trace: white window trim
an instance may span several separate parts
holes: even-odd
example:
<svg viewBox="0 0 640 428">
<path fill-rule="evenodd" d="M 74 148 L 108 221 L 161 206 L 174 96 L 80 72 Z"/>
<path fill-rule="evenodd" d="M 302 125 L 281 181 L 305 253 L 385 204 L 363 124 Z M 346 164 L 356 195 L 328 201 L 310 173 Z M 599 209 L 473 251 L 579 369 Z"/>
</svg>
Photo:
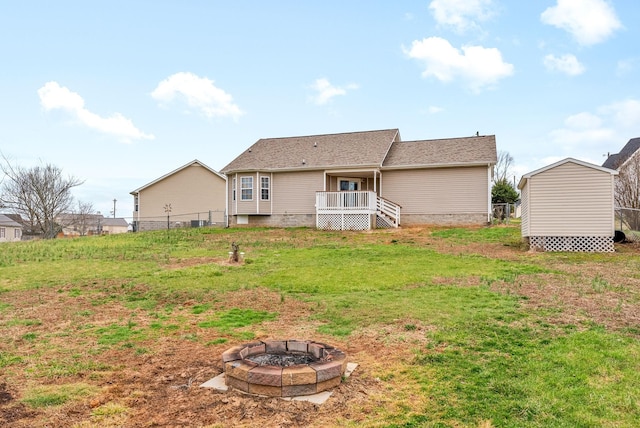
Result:
<svg viewBox="0 0 640 428">
<path fill-rule="evenodd" d="M 269 201 L 271 200 L 270 195 L 271 197 L 271 178 L 268 176 L 261 176 L 260 179 L 260 200 L 263 201 Z M 267 189 L 267 198 L 263 198 L 263 190 Z M 263 180 L 267 180 L 267 185 L 265 188 L 263 185 Z"/>
<path fill-rule="evenodd" d="M 252 176 L 241 176 L 240 179 L 240 200 L 243 201 L 253 201 L 253 187 L 254 177 Z M 251 190 L 251 198 L 245 198 L 243 190 Z M 245 188 L 244 185 L 244 179 L 246 179 L 250 180 L 250 187 Z"/>
<path fill-rule="evenodd" d="M 232 201 L 236 201 L 236 177 L 233 177 L 232 180 Z"/>
</svg>

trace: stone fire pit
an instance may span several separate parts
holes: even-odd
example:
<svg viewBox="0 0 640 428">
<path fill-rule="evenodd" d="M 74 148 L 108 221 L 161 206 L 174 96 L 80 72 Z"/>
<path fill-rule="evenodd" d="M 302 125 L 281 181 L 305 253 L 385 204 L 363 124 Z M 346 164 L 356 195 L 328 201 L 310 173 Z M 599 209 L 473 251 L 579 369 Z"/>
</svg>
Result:
<svg viewBox="0 0 640 428">
<path fill-rule="evenodd" d="M 226 385 L 235 389 L 252 394 L 282 397 L 289 397 L 315 394 L 339 385 L 347 365 L 346 354 L 338 349 L 326 344 L 313 341 L 293 340 L 274 340 L 248 343 L 231 348 L 221 354 Z"/>
</svg>

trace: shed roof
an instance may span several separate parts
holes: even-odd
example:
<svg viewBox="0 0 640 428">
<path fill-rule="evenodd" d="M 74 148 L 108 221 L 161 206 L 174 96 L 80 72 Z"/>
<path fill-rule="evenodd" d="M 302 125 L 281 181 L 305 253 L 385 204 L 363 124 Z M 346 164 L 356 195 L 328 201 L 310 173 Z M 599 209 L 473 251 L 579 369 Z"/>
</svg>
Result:
<svg viewBox="0 0 640 428">
<path fill-rule="evenodd" d="M 204 164 L 204 163 L 196 159 L 164 175 L 130 192 L 131 195 L 136 195 L 141 191 L 185 169 L 195 164 L 197 164 L 203 167 L 219 177 L 224 180 L 226 180 L 225 176 Z"/>
<path fill-rule="evenodd" d="M 600 166 L 573 158 L 567 158 L 528 173 L 523 175 L 518 185 L 519 190 L 523 188 L 527 180 L 536 175 L 544 172 L 551 169 L 567 163 L 572 163 L 596 170 L 612 174 L 613 175 L 618 175 L 617 171 L 612 169 Z"/>
<path fill-rule="evenodd" d="M 613 169 L 617 169 L 629 159 L 634 153 L 640 149 L 640 137 L 636 138 L 631 138 L 619 153 L 610 155 L 605 161 L 602 166 L 608 168 Z"/>
</svg>

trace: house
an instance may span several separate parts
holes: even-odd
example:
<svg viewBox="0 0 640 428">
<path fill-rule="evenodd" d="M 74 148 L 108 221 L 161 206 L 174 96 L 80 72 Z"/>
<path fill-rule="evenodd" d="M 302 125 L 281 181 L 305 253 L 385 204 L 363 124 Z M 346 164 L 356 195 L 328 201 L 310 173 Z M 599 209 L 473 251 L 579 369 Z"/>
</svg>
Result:
<svg viewBox="0 0 640 428">
<path fill-rule="evenodd" d="M 215 224 L 226 225 L 226 178 L 197 159 L 170 172 L 131 192 L 134 198 L 133 231 L 140 231 L 162 229 L 187 226 L 199 226 Z"/>
<path fill-rule="evenodd" d="M 640 149 L 640 137 L 630 139 L 620 152 L 615 154 L 610 154 L 602 165 L 603 167 L 620 171 L 620 168 L 631 159 L 636 152 Z"/>
<path fill-rule="evenodd" d="M 104 217 L 101 221 L 99 230 L 103 234 L 114 234 L 127 233 L 129 230 L 129 223 L 123 218 Z"/>
<path fill-rule="evenodd" d="M 619 173 L 615 180 L 615 198 L 617 222 L 620 232 L 619 238 L 624 238 L 623 230 L 627 231 L 626 239 L 631 240 L 638 240 L 640 227 L 640 189 L 638 185 L 638 180 L 640 176 L 640 156 L 638 156 L 640 148 L 640 138 L 631 138 L 618 154 L 610 155 L 602 166 L 617 170 Z"/>
<path fill-rule="evenodd" d="M 128 233 L 129 223 L 123 218 L 117 218 L 105 217 L 99 212 L 95 214 L 87 213 L 63 213 L 56 217 L 56 223 L 62 228 L 58 236 L 61 237 L 73 237 L 93 235 L 102 235 L 109 234 Z"/>
<path fill-rule="evenodd" d="M 614 170 L 571 158 L 568 158 L 523 175 L 518 185 L 521 192 L 522 213 L 521 218 L 521 232 L 524 239 L 532 248 L 547 251 L 597 251 L 602 252 L 614 250 L 614 178 L 618 173 Z"/>
<path fill-rule="evenodd" d="M 22 225 L 7 215 L 3 214 L 0 214 L 0 242 L 5 242 L 20 241 L 22 237 Z"/>
<path fill-rule="evenodd" d="M 496 158 L 495 135 L 402 142 L 398 128 L 383 130 L 294 137 L 260 139 L 221 170 L 227 175 L 230 225 L 294 226 L 314 226 L 320 229 L 345 229 L 364 230 L 376 227 L 395 227 L 416 224 L 485 224 L 491 220 L 491 177 Z"/>
</svg>

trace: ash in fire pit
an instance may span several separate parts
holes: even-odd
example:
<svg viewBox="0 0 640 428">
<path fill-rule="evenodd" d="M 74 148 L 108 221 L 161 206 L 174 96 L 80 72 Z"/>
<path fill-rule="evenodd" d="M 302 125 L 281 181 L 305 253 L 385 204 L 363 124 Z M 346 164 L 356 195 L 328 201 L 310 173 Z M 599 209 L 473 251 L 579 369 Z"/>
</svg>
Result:
<svg viewBox="0 0 640 428">
<path fill-rule="evenodd" d="M 290 353 L 292 354 L 279 353 L 275 354 L 271 353 L 267 353 L 249 356 L 245 359 L 255 362 L 260 366 L 266 366 L 266 365 L 282 367 L 287 367 L 297 365 L 306 365 L 318 361 L 311 354 L 303 353 Z"/>
<path fill-rule="evenodd" d="M 226 385 L 251 394 L 286 397 L 315 394 L 339 385 L 347 364 L 346 355 L 338 349 L 326 344 L 312 341 L 284 340 L 280 341 L 266 341 L 249 343 L 231 348 L 222 354 L 222 361 Z"/>
</svg>

